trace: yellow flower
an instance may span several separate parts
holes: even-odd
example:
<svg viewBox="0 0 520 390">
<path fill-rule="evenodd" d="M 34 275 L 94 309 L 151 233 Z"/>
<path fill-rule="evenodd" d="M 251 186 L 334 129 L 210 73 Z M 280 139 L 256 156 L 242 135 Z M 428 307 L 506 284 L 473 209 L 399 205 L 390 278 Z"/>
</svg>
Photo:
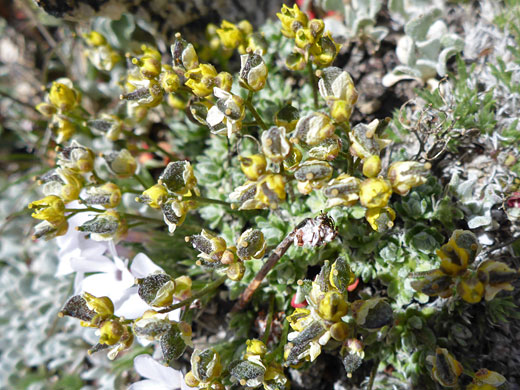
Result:
<svg viewBox="0 0 520 390">
<path fill-rule="evenodd" d="M 500 290 L 513 291 L 514 287 L 511 283 L 519 277 L 518 272 L 508 266 L 504 263 L 491 260 L 487 260 L 480 264 L 477 270 L 477 277 L 485 286 L 485 300 L 488 301 L 492 300 L 496 295 Z"/>
<path fill-rule="evenodd" d="M 179 88 L 181 84 L 179 77 L 176 73 L 171 70 L 168 70 L 161 73 L 160 82 L 162 87 L 166 93 L 169 93 L 176 92 Z"/>
<path fill-rule="evenodd" d="M 440 270 L 436 269 L 427 273 L 426 275 L 422 276 L 420 280 L 413 280 L 410 285 L 417 291 L 430 296 L 439 296 L 443 298 L 447 298 L 453 294 L 452 287 L 453 283 L 453 279 L 451 276 L 447 275 Z"/>
<path fill-rule="evenodd" d="M 199 64 L 198 56 L 192 44 L 182 39 L 181 34 L 177 33 L 175 36 L 175 42 L 170 47 L 173 59 L 174 66 L 182 67 L 187 70 L 191 70 L 196 68 Z"/>
<path fill-rule="evenodd" d="M 351 144 L 349 151 L 354 156 L 356 156 L 363 160 L 373 155 L 379 156 L 382 149 L 390 144 L 391 140 L 382 139 L 378 137 L 377 132 L 380 128 L 386 126 L 387 122 L 375 119 L 367 125 L 361 123 L 357 125 L 348 133 Z"/>
<path fill-rule="evenodd" d="M 74 139 L 69 146 L 64 147 L 59 151 L 58 156 L 58 164 L 63 167 L 75 172 L 82 173 L 86 173 L 91 171 L 94 167 L 94 162 L 95 156 L 93 152 L 90 148 L 85 147 L 80 144 Z"/>
<path fill-rule="evenodd" d="M 305 327 L 313 320 L 310 316 L 311 310 L 304 308 L 296 308 L 294 312 L 289 316 L 287 318 L 292 329 L 298 332 L 304 331 Z"/>
<path fill-rule="evenodd" d="M 46 241 L 56 237 L 61 236 L 66 234 L 69 226 L 67 221 L 65 220 L 57 226 L 52 225 L 52 224 L 45 220 L 37 224 L 34 228 L 34 233 L 31 237 L 31 239 L 35 240 L 39 238 L 44 237 Z"/>
<path fill-rule="evenodd" d="M 465 275 L 459 282 L 457 286 L 457 292 L 460 297 L 465 301 L 472 304 L 480 302 L 484 293 L 485 288 L 483 283 L 478 279 L 476 275 Z"/>
<path fill-rule="evenodd" d="M 35 209 L 36 211 L 30 215 L 36 219 L 44 220 L 48 222 L 55 227 L 59 226 L 65 219 L 64 212 L 65 214 L 65 207 L 64 203 L 60 197 L 53 195 L 49 195 L 37 201 L 31 202 L 28 206 L 29 209 Z"/>
<path fill-rule="evenodd" d="M 282 24 L 282 29 L 281 31 L 283 35 L 289 38 L 295 38 L 295 32 L 301 28 L 306 27 L 308 22 L 308 18 L 306 14 L 299 10 L 298 6 L 294 4 L 293 8 L 289 8 L 287 5 L 283 4 L 282 8 L 280 13 L 277 13 L 277 16 L 280 20 Z"/>
<path fill-rule="evenodd" d="M 313 146 L 322 142 L 333 134 L 335 130 L 335 126 L 333 125 L 330 117 L 322 113 L 314 112 L 300 119 L 297 124 L 295 130 L 295 138 L 296 142 L 301 142 L 307 145 Z"/>
<path fill-rule="evenodd" d="M 460 275 L 464 273 L 467 268 L 474 260 L 480 248 L 477 237 L 472 232 L 460 230 L 453 231 L 453 233 L 448 243 L 444 245 L 437 251 L 437 255 L 441 258 L 441 263 L 440 268 L 445 274 L 452 275 Z"/>
<path fill-rule="evenodd" d="M 122 196 L 121 192 L 118 186 L 113 183 L 108 182 L 98 187 L 91 187 L 87 189 L 87 196 L 84 200 L 86 204 L 91 205 L 100 205 L 107 209 L 114 208 L 118 206 L 121 200 Z"/>
<path fill-rule="evenodd" d="M 51 118 L 56 112 L 57 111 L 55 106 L 51 104 L 45 102 L 41 102 L 43 103 L 40 103 L 35 107 L 37 111 L 41 113 L 43 115 L 48 118 Z"/>
<path fill-rule="evenodd" d="M 236 251 L 237 255 L 241 260 L 260 259 L 264 256 L 266 248 L 266 242 L 263 233 L 259 230 L 250 228 L 243 232 L 240 236 L 236 244 Z"/>
<path fill-rule="evenodd" d="M 358 98 L 358 93 L 354 85 L 352 78 L 348 72 L 336 67 L 328 67 L 319 71 L 320 79 L 318 85 L 320 94 L 330 107 L 337 100 L 346 102 L 345 110 L 349 106 L 351 111 Z"/>
<path fill-rule="evenodd" d="M 79 103 L 80 99 L 80 95 L 78 91 L 73 88 L 72 82 L 68 79 L 63 78 L 53 82 L 48 97 L 51 104 L 52 104 L 61 112 L 66 112 L 70 111 L 76 107 Z"/>
<path fill-rule="evenodd" d="M 433 365 L 432 370 L 432 376 L 438 383 L 445 387 L 455 387 L 458 381 L 458 377 L 463 373 L 463 366 L 444 348 L 437 348 L 436 351 L 435 356 L 428 356 L 427 360 Z"/>
<path fill-rule="evenodd" d="M 392 193 L 392 189 L 389 182 L 381 178 L 370 178 L 363 181 L 360 186 L 360 202 L 364 207 L 371 208 L 381 208 L 387 205 Z"/>
<path fill-rule="evenodd" d="M 388 207 L 382 208 L 371 208 L 366 211 L 365 217 L 371 226 L 374 231 L 383 232 L 393 227 L 393 221 L 395 220 L 396 214 L 392 208 Z"/>
<path fill-rule="evenodd" d="M 165 223 L 167 224 L 169 229 L 169 233 L 172 234 L 175 232 L 177 226 L 179 226 L 183 223 L 190 208 L 189 202 L 185 201 L 178 201 L 175 199 L 170 199 L 165 202 L 161 204 L 161 209 Z"/>
<path fill-rule="evenodd" d="M 264 88 L 267 79 L 268 69 L 261 55 L 251 52 L 241 56 L 241 67 L 239 75 L 239 80 L 242 86 L 252 91 L 256 92 Z"/>
<path fill-rule="evenodd" d="M 466 387 L 466 390 L 496 390 L 500 386 L 506 382 L 506 378 L 497 372 L 491 371 L 485 368 L 480 368 L 475 374 L 474 379 L 471 384 Z"/>
<path fill-rule="evenodd" d="M 342 140 L 336 135 L 334 134 L 320 143 L 311 147 L 308 151 L 309 157 L 320 160 L 327 161 L 332 161 L 338 156 L 342 146 Z"/>
<path fill-rule="evenodd" d="M 227 92 L 231 91 L 233 81 L 233 77 L 230 73 L 226 72 L 220 72 L 215 79 L 215 85 L 219 88 Z"/>
<path fill-rule="evenodd" d="M 91 294 L 87 292 L 83 292 L 82 296 L 86 303 L 89 309 L 93 310 L 101 319 L 106 319 L 114 314 L 114 307 L 113 303 L 110 298 L 105 296 L 101 297 L 96 297 Z"/>
<path fill-rule="evenodd" d="M 90 31 L 90 32 L 83 34 L 83 36 L 88 44 L 91 46 L 102 46 L 107 44 L 106 38 L 100 33 L 96 31 Z"/>
<path fill-rule="evenodd" d="M 220 27 L 216 31 L 220 39 L 223 46 L 228 49 L 235 49 L 240 44 L 243 39 L 243 34 L 241 30 L 234 24 L 225 20 L 223 20 Z"/>
<path fill-rule="evenodd" d="M 194 249 L 198 250 L 201 253 L 197 256 L 204 260 L 208 263 L 216 263 L 220 262 L 223 255 L 226 250 L 227 246 L 226 242 L 223 238 L 209 232 L 202 228 L 201 234 L 185 237 L 186 241 L 190 242 Z"/>
<path fill-rule="evenodd" d="M 287 68 L 294 71 L 298 71 L 304 69 L 307 63 L 307 60 L 305 56 L 300 53 L 296 52 L 293 52 L 287 56 L 285 64 L 286 64 Z"/>
<path fill-rule="evenodd" d="M 319 189 L 323 187 L 326 181 L 327 181 L 331 178 L 333 171 L 332 166 L 327 162 L 314 159 L 309 159 L 297 167 L 294 173 L 294 177 L 299 182 L 298 188 L 301 193 L 305 194 L 309 193 L 313 189 Z"/>
<path fill-rule="evenodd" d="M 375 177 L 380 173 L 381 169 L 381 160 L 379 156 L 375 155 L 373 155 L 364 160 L 362 170 L 364 175 L 369 178 L 373 178 Z"/>
<path fill-rule="evenodd" d="M 139 196 L 134 199 L 138 202 L 142 202 L 146 203 L 151 207 L 156 209 L 160 208 L 162 203 L 168 198 L 168 191 L 164 186 L 160 184 L 156 184 L 146 190 Z"/>
<path fill-rule="evenodd" d="M 274 126 L 269 129 L 264 131 L 261 136 L 262 150 L 266 157 L 276 163 L 281 163 L 289 154 L 291 150 L 291 146 L 288 141 L 286 135 L 286 129 L 283 127 L 278 127 Z"/>
<path fill-rule="evenodd" d="M 165 186 L 169 190 L 180 195 L 191 195 L 191 190 L 197 191 L 195 188 L 197 184 L 197 180 L 194 174 L 190 161 L 183 160 L 185 161 L 180 161 L 170 162 L 159 177 L 158 183 Z"/>
<path fill-rule="evenodd" d="M 78 199 L 82 188 L 83 188 L 83 177 L 73 171 L 66 169 L 58 168 L 53 171 L 54 175 L 50 176 L 43 184 L 42 192 L 46 195 L 57 195 L 66 203 Z"/>
<path fill-rule="evenodd" d="M 423 164 L 411 161 L 399 161 L 391 164 L 388 170 L 387 176 L 391 184 L 394 191 L 402 196 L 406 196 L 409 192 L 411 188 L 419 186 L 426 182 L 426 176 L 431 165 L 430 163 Z"/>
<path fill-rule="evenodd" d="M 320 37 L 315 44 L 311 47 L 310 51 L 312 55 L 312 59 L 315 64 L 320 67 L 325 67 L 330 66 L 338 54 L 342 44 L 337 44 L 332 37 L 328 30 L 327 33 Z"/>
<path fill-rule="evenodd" d="M 301 28 L 296 31 L 295 36 L 295 45 L 301 49 L 305 50 L 315 43 L 315 38 L 316 38 L 312 31 L 308 28 Z"/>
<path fill-rule="evenodd" d="M 327 197 L 327 207 L 346 206 L 348 207 L 354 205 L 359 200 L 360 180 L 347 174 L 342 174 L 329 182 L 322 190 L 323 194 Z"/>
<path fill-rule="evenodd" d="M 137 168 L 137 162 L 128 150 L 124 149 L 120 151 L 110 152 L 102 155 L 111 171 L 115 175 L 120 178 L 126 178 L 134 175 Z"/>
<path fill-rule="evenodd" d="M 246 347 L 246 353 L 250 355 L 255 355 L 264 356 L 267 352 L 267 348 L 265 344 L 260 340 L 256 339 L 246 340 L 247 349 Z"/>
<path fill-rule="evenodd" d="M 267 207 L 274 209 L 278 208 L 279 204 L 285 201 L 286 196 L 285 185 L 285 180 L 283 176 L 279 174 L 275 174 L 269 173 L 260 178 L 256 185 L 257 190 L 254 198 L 261 203 Z"/>
<path fill-rule="evenodd" d="M 328 291 L 325 295 L 318 303 L 318 314 L 324 319 L 328 321 L 337 322 L 347 313 L 348 309 L 348 304 L 344 297 L 340 294 L 333 291 Z"/>
<path fill-rule="evenodd" d="M 201 64 L 196 68 L 192 69 L 185 73 L 185 77 L 187 78 L 186 85 L 192 89 L 193 93 L 199 97 L 205 97 L 212 94 L 215 83 L 215 79 L 217 76 L 217 71 L 212 65 L 208 64 Z"/>
<path fill-rule="evenodd" d="M 262 154 L 255 154 L 245 157 L 239 156 L 240 166 L 242 171 L 246 176 L 250 180 L 257 180 L 260 176 L 264 174 L 266 170 L 267 164 L 266 157 Z"/>
<path fill-rule="evenodd" d="M 119 342 L 124 333 L 125 329 L 123 325 L 116 319 L 108 320 L 104 322 L 100 329 L 100 336 L 99 340 L 100 344 L 113 345 Z"/>
</svg>

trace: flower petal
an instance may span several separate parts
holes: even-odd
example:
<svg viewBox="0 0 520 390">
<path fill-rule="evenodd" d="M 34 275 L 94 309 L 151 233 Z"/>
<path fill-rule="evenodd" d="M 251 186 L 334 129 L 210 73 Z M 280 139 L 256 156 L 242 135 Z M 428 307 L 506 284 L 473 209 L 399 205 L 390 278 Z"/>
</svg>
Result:
<svg viewBox="0 0 520 390">
<path fill-rule="evenodd" d="M 163 269 L 154 263 L 149 257 L 142 253 L 138 253 L 134 258 L 131 265 L 130 270 L 133 276 L 137 278 L 143 278 L 158 271 L 163 271 Z"/>
</svg>

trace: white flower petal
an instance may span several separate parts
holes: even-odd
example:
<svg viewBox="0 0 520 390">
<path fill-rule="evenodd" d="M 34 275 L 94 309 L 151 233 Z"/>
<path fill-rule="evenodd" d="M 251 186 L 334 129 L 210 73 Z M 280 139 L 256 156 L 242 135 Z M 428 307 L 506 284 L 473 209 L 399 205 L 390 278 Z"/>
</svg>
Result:
<svg viewBox="0 0 520 390">
<path fill-rule="evenodd" d="M 224 113 L 221 112 L 216 105 L 212 107 L 211 107 L 207 114 L 206 121 L 210 126 L 215 126 L 223 121 L 224 117 L 225 117 Z"/>
<path fill-rule="evenodd" d="M 172 390 L 173 388 L 164 384 L 158 383 L 157 381 L 151 380 L 141 380 L 143 381 L 136 382 L 131 385 L 128 389 L 129 390 Z"/>
<path fill-rule="evenodd" d="M 168 389 L 173 389 L 180 388 L 180 384 L 179 377 L 182 377 L 179 371 L 173 369 L 173 368 L 164 366 L 147 354 L 139 355 L 134 359 L 134 366 L 136 370 L 141 376 L 169 386 Z"/>
<path fill-rule="evenodd" d="M 141 317 L 144 312 L 153 308 L 140 298 L 137 292 L 139 288 L 135 287 L 131 287 L 125 291 L 125 293 L 118 303 L 118 306 L 115 310 L 115 315 L 124 317 L 128 319 L 133 319 Z"/>
<path fill-rule="evenodd" d="M 134 258 L 131 265 L 130 270 L 133 276 L 137 278 L 143 278 L 158 271 L 163 271 L 163 269 L 154 263 L 149 257 L 142 253 L 138 253 Z"/>
</svg>

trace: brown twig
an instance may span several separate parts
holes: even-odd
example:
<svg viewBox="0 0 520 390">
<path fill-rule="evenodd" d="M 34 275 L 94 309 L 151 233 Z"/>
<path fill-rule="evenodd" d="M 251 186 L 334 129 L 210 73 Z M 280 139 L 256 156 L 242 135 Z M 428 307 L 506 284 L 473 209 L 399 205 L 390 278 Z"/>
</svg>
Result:
<svg viewBox="0 0 520 390">
<path fill-rule="evenodd" d="M 241 310 L 245 307 L 252 297 L 254 293 L 269 272 L 292 245 L 296 231 L 295 229 L 285 237 L 273 251 L 253 280 L 243 292 L 240 296 L 238 301 L 230 312 L 236 312 Z"/>
</svg>

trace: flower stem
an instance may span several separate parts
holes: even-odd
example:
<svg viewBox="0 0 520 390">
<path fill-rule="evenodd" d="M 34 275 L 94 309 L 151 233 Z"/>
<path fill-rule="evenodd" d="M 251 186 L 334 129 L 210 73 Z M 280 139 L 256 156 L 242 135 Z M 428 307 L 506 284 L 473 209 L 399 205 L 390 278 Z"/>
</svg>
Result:
<svg viewBox="0 0 520 390">
<path fill-rule="evenodd" d="M 123 217 L 129 219 L 133 219 L 143 221 L 157 223 L 161 223 L 162 225 L 163 221 L 162 220 L 150 217 L 143 216 L 135 214 L 125 213 L 120 213 Z"/>
<path fill-rule="evenodd" d="M 224 275 L 219 278 L 205 287 L 201 290 L 195 293 L 190 297 L 166 308 L 158 311 L 160 313 L 165 313 L 170 312 L 176 309 L 181 308 L 190 304 L 195 300 L 206 295 L 214 290 L 224 283 L 227 278 L 227 275 Z"/>
<path fill-rule="evenodd" d="M 135 179 L 142 185 L 145 190 L 148 188 L 148 187 L 141 177 L 136 174 L 134 174 Z"/>
<path fill-rule="evenodd" d="M 252 103 L 252 101 L 253 91 L 249 91 L 248 97 L 247 98 L 245 102 L 247 108 L 250 110 L 256 121 L 262 128 L 262 129 L 267 130 L 267 127 L 265 123 L 260 116 L 254 107 Z"/>
<path fill-rule="evenodd" d="M 317 110 L 318 107 L 318 93 L 316 79 L 314 72 L 313 65 L 311 61 L 307 61 L 307 66 L 309 74 L 309 80 L 311 84 L 313 95 L 314 105 Z"/>
<path fill-rule="evenodd" d="M 231 204 L 225 201 L 224 201 L 217 199 L 203 197 L 194 195 L 195 196 L 187 197 L 183 197 L 182 200 L 193 200 L 201 203 L 214 204 L 219 204 L 231 208 Z"/>
<path fill-rule="evenodd" d="M 130 131 L 126 130 L 123 132 L 126 136 L 133 137 L 142 141 L 149 145 L 152 151 L 155 151 L 160 152 L 171 161 L 176 161 L 177 159 L 172 154 L 167 151 L 162 147 L 155 141 L 145 135 L 138 135 Z"/>
<path fill-rule="evenodd" d="M 263 341 L 266 346 L 267 344 L 269 339 L 271 327 L 273 319 L 275 303 L 275 297 L 274 293 L 271 293 L 269 306 L 268 313 L 266 320 L 266 325 L 265 330 L 262 341 Z"/>
</svg>

